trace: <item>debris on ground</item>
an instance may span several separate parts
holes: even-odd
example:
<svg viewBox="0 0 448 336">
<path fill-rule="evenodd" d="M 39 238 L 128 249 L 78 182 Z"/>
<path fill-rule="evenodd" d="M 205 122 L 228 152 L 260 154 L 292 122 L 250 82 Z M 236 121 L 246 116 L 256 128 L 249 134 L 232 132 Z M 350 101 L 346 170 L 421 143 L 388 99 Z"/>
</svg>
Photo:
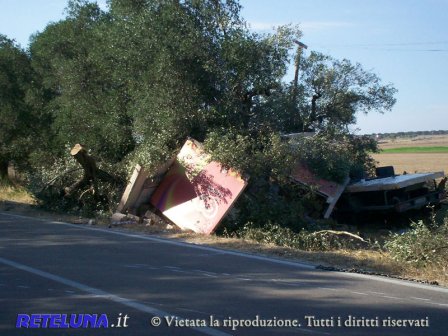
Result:
<svg viewBox="0 0 448 336">
<path fill-rule="evenodd" d="M 141 218 L 137 216 L 130 214 L 114 213 L 111 218 L 110 226 L 111 225 L 115 226 L 117 225 L 134 224 L 141 223 Z"/>
</svg>

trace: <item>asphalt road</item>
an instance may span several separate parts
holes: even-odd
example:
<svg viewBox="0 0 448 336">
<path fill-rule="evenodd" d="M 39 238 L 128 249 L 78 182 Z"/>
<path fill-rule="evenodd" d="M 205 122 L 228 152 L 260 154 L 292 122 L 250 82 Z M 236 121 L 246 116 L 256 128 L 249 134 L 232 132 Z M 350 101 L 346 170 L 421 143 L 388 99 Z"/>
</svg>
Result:
<svg viewBox="0 0 448 336">
<path fill-rule="evenodd" d="M 308 265 L 205 247 L 144 235 L 131 234 L 123 231 L 39 220 L 0 212 L 0 335 L 227 335 L 448 335 L 448 289 L 379 277 L 323 271 Z M 54 327 L 60 325 L 58 314 L 96 314 L 107 319 L 108 328 L 77 328 L 49 329 L 49 320 L 42 320 L 42 314 L 52 314 Z M 24 320 L 22 328 L 16 328 L 19 314 L 28 314 L 31 322 Z M 33 317 L 36 328 L 24 328 L 33 325 Z"/>
</svg>

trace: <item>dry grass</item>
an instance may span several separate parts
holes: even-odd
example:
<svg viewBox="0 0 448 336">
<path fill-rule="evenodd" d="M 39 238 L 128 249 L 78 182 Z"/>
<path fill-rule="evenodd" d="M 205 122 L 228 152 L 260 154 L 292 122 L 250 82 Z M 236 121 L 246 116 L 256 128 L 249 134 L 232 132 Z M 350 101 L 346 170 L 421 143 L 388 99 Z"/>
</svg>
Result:
<svg viewBox="0 0 448 336">
<path fill-rule="evenodd" d="M 448 172 L 448 153 L 408 153 L 404 154 L 392 153 L 387 154 L 374 154 L 372 155 L 375 160 L 379 162 L 378 166 L 394 166 L 396 174 L 402 174 L 405 170 L 407 173 L 424 172 L 430 172 L 443 171 Z"/>
<path fill-rule="evenodd" d="M 21 187 L 14 186 L 8 185 L 1 185 L 0 183 L 0 201 L 11 201 L 24 204 L 35 204 L 36 202 L 34 198 L 32 196 L 28 191 Z"/>
</svg>

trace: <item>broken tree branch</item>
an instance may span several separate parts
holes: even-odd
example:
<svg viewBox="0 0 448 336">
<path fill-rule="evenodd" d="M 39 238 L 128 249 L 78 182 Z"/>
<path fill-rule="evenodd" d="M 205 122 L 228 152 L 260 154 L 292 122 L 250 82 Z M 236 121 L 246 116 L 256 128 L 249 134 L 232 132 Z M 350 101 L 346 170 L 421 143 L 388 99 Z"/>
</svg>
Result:
<svg viewBox="0 0 448 336">
<path fill-rule="evenodd" d="M 84 172 L 83 177 L 70 186 L 65 188 L 64 191 L 65 197 L 69 197 L 77 190 L 79 190 L 85 187 L 90 186 L 94 195 L 97 195 L 97 181 L 99 180 L 110 183 L 116 183 L 120 182 L 119 180 L 110 174 L 103 170 L 97 167 L 95 159 L 89 155 L 85 147 L 80 144 L 76 144 L 71 150 L 71 154 L 75 159 L 81 166 Z"/>
<path fill-rule="evenodd" d="M 318 231 L 313 234 L 331 234 L 339 236 L 347 236 L 351 238 L 353 238 L 362 242 L 366 244 L 370 244 L 368 242 L 361 237 L 355 234 L 345 231 L 324 230 L 323 230 L 322 231 Z"/>
<path fill-rule="evenodd" d="M 42 191 L 46 190 L 49 186 L 52 186 L 55 181 L 60 178 L 61 178 L 66 175 L 70 173 L 78 171 L 82 169 L 83 168 L 77 168 L 73 169 L 67 170 L 53 178 L 48 182 L 45 185 L 42 189 Z"/>
</svg>

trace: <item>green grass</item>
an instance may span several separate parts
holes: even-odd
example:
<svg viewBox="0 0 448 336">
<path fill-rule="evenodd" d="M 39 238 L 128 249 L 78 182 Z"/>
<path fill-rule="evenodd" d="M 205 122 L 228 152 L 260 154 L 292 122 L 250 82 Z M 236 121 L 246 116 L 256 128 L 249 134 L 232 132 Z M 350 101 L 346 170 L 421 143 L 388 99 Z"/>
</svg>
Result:
<svg viewBox="0 0 448 336">
<path fill-rule="evenodd" d="M 434 146 L 432 147 L 409 147 L 391 148 L 382 150 L 381 153 L 433 153 L 448 153 L 448 147 L 444 146 Z"/>
</svg>

